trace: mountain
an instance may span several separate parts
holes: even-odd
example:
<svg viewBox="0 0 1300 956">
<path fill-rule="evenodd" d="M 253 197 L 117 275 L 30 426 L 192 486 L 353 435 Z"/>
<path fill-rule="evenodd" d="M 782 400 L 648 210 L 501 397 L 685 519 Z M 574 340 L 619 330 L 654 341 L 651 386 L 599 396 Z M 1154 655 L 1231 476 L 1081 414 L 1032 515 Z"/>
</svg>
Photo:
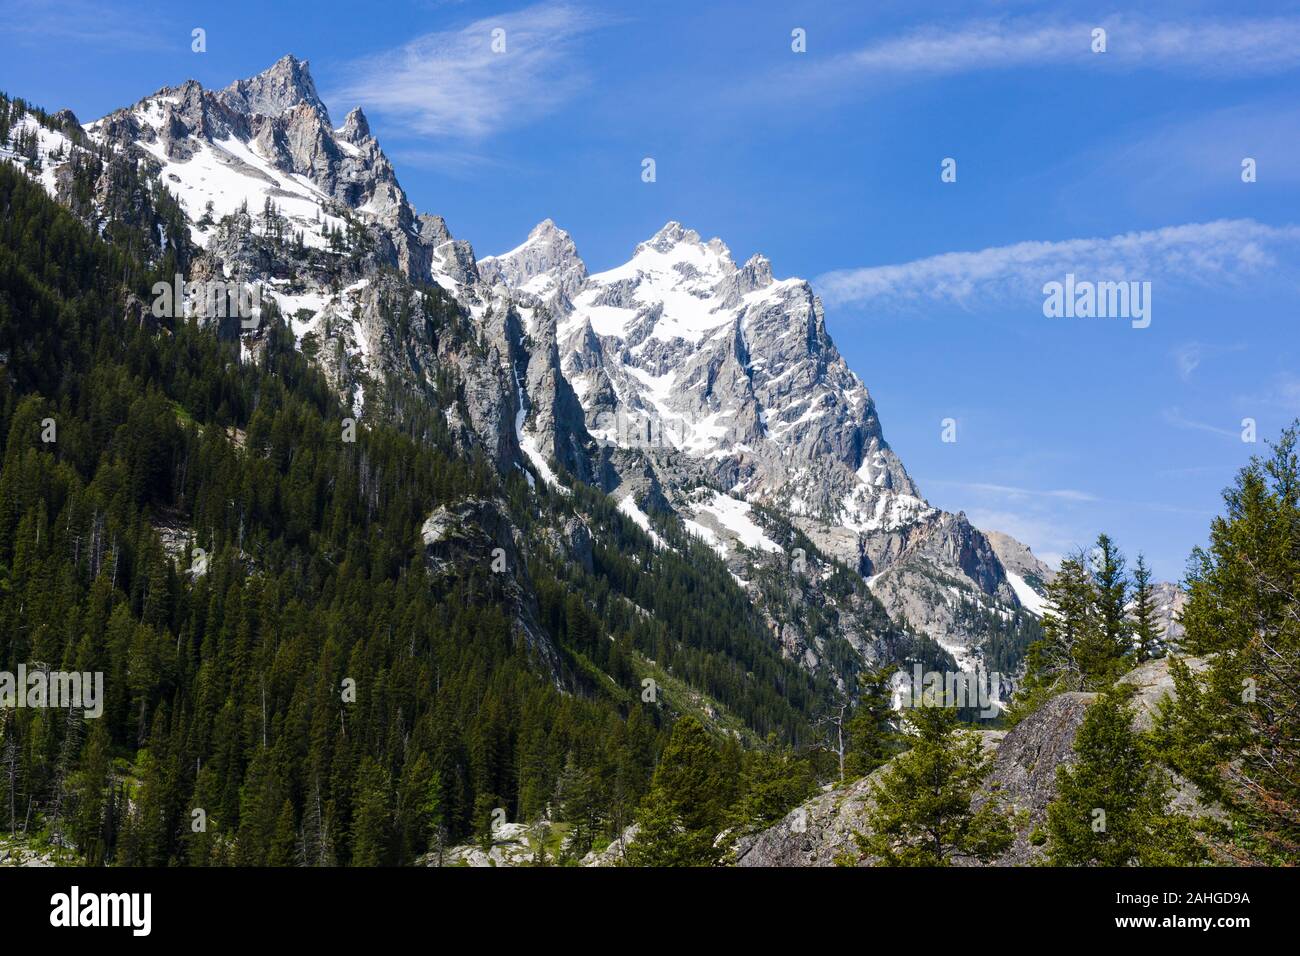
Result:
<svg viewBox="0 0 1300 956">
<path fill-rule="evenodd" d="M 235 82 L 220 91 L 209 91 L 193 80 L 165 89 L 85 126 L 91 138 L 116 150 L 137 147 L 186 210 L 194 243 L 202 249 L 213 239 L 229 240 L 218 224 L 241 211 L 258 217 L 271 201 L 286 229 L 300 233 L 308 249 L 325 249 L 324 229 L 345 229 L 362 215 L 376 242 L 367 252 L 371 262 L 397 266 L 406 276 L 432 277 L 454 286 L 463 276 L 459 261 L 464 254 L 437 217 L 416 215 L 399 186 L 392 166 L 373 137 L 361 108 L 354 109 L 336 130 L 318 96 L 307 63 L 286 55 L 263 74 Z"/>
<path fill-rule="evenodd" d="M 1030 548 L 1008 535 L 995 531 L 986 531 L 985 535 L 1003 567 L 1008 580 L 1021 603 L 1030 612 L 1041 616 L 1048 606 L 1044 596 L 1045 585 L 1051 581 L 1055 573 L 1051 567 L 1032 553 Z"/>
<path fill-rule="evenodd" d="M 243 231 L 237 261 L 220 259 L 221 236 L 200 250 L 189 243 L 186 215 L 133 145 L 115 150 L 61 118 L 0 95 L 0 209 L 0 595 L 0 673 L 76 668 L 103 688 L 86 708 L 0 707 L 0 751 L 11 755 L 5 803 L 26 809 L 0 822 L 21 860 L 28 842 L 60 862 L 131 865 L 406 865 L 434 846 L 470 838 L 498 816 L 529 821 L 544 815 L 564 776 L 593 780 L 586 812 L 616 828 L 636 810 L 672 725 L 688 714 L 739 750 L 770 738 L 801 746 L 819 736 L 813 720 L 845 697 L 831 679 L 786 656 L 763 614 L 711 551 L 682 533 L 660 548 L 598 488 L 530 483 L 519 453 L 502 467 L 487 435 L 470 428 L 476 381 L 515 397 L 518 384 L 494 364 L 484 328 L 443 291 L 377 268 L 368 278 L 388 290 L 370 321 L 409 344 L 408 372 L 425 349 L 437 359 L 427 392 L 394 375 L 365 397 L 361 422 L 324 363 L 270 293 L 251 327 L 200 311 L 157 315 L 145 297 L 184 267 L 190 277 L 280 261 L 343 289 L 355 270 L 350 246 L 308 254 L 284 234 Z M 870 595 L 831 579 L 873 643 L 900 661 L 918 649 L 901 634 L 875 630 Z M 817 600 L 807 626 L 831 642 L 833 602 Z M 459 367 L 481 367 L 478 381 L 460 377 Z M 65 180 L 67 207 L 49 198 Z M 203 809 L 207 825 L 192 828 L 192 809 Z M 234 213 L 219 228 L 240 229 Z"/>
<path fill-rule="evenodd" d="M 775 278 L 771 263 L 760 254 L 737 266 L 725 244 L 671 222 L 635 248 L 627 264 L 591 276 L 571 236 L 547 219 L 512 251 L 481 259 L 435 215 L 416 213 L 358 106 L 335 128 L 304 62 L 287 55 L 263 73 L 214 91 L 192 81 L 162 90 L 84 127 L 44 152 L 42 184 L 70 208 L 88 190 L 81 217 L 100 229 L 122 199 L 113 176 L 101 174 L 89 190 L 66 171 L 82 152 L 99 154 L 110 169 L 135 162 L 176 198 L 188 236 L 155 230 L 188 278 L 233 277 L 258 287 L 286 318 L 299 348 L 315 362 L 356 417 L 385 416 L 454 388 L 457 400 L 441 402 L 458 447 L 556 489 L 575 479 L 614 496 L 623 513 L 663 544 L 674 527 L 708 543 L 761 605 L 785 653 L 849 688 L 853 670 L 813 623 L 794 621 L 777 591 L 799 592 L 830 607 L 857 661 L 872 661 L 907 643 L 932 639 L 965 667 L 973 667 L 993 644 L 1015 657 L 1035 634 L 1036 592 L 1006 568 L 989 539 L 965 518 L 930 506 L 885 438 L 873 400 L 827 334 L 821 303 L 806 280 Z M 233 329 L 228 322 L 218 328 L 256 362 L 264 347 L 265 329 Z M 841 566 L 868 584 L 869 594 L 826 594 L 823 583 Z"/>
<path fill-rule="evenodd" d="M 1018 572 L 1009 576 L 990 540 L 963 516 L 930 507 L 885 439 L 872 397 L 841 356 L 826 330 L 822 305 L 807 281 L 775 278 L 770 261 L 758 254 L 737 266 L 725 244 L 672 222 L 634 249 L 628 263 L 590 276 L 571 237 L 548 219 L 514 250 L 485 260 L 485 274 L 510 287 L 521 302 L 556 314 L 560 366 L 582 405 L 587 430 L 603 447 L 640 452 L 654 472 L 653 483 L 632 483 L 622 492 L 634 512 L 667 509 L 729 559 L 739 549 L 756 556 L 783 551 L 763 531 L 753 509 L 760 505 L 787 520 L 826 554 L 861 574 L 896 621 L 930 635 L 970 667 L 978 658 L 992 617 L 1025 628 L 1023 608 L 1041 614 L 1040 597 Z"/>
</svg>

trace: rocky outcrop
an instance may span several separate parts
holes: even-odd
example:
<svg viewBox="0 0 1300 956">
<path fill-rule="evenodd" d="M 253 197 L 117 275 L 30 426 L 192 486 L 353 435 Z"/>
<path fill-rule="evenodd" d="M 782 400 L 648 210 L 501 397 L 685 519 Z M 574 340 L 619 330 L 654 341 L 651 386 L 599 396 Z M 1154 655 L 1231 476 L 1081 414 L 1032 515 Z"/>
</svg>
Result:
<svg viewBox="0 0 1300 956">
<path fill-rule="evenodd" d="M 493 827 L 490 841 L 485 841 L 487 845 L 469 844 L 456 845 L 441 852 L 434 851 L 426 854 L 417 861 L 417 865 L 433 867 L 510 867 L 548 864 L 553 861 L 545 846 L 548 835 L 544 823 L 531 826 L 519 823 L 503 823 Z"/>
<path fill-rule="evenodd" d="M 976 807 L 989 800 L 1018 815 L 1012 846 L 992 864 L 1011 867 L 1039 862 L 1045 853 L 1043 835 L 1048 806 L 1056 796 L 1056 769 L 1073 761 L 1074 739 L 1095 694 L 1071 692 L 1055 696 L 1009 731 L 982 731 L 983 745 L 995 751 L 992 767 L 973 803 Z M 845 853 L 860 863 L 852 833 L 865 830 L 872 786 L 884 768 L 843 788 L 830 789 L 797 808 L 772 827 L 738 841 L 734 849 L 737 866 L 829 866 Z M 1168 657 L 1141 664 L 1122 679 L 1137 689 L 1133 700 L 1135 730 L 1149 729 L 1162 699 L 1174 692 Z M 1215 810 L 1202 804 L 1198 791 L 1185 780 L 1175 779 L 1170 806 L 1182 812 L 1214 814 Z M 1203 661 L 1185 658 L 1193 669 L 1203 668 Z"/>
<path fill-rule="evenodd" d="M 37 846 L 34 841 L 21 836 L 11 836 L 0 842 L 0 867 L 52 867 L 62 863 L 66 864 L 66 860 L 60 858 L 58 848 L 49 846 Z"/>
<path fill-rule="evenodd" d="M 1045 583 L 1050 582 L 1055 573 L 1051 567 L 1035 555 L 1028 546 L 1008 535 L 1000 532 L 984 530 L 983 533 L 1005 571 L 1013 572 L 1028 580 L 1037 579 Z"/>
<path fill-rule="evenodd" d="M 567 683 L 559 652 L 541 624 L 535 591 L 528 574 L 522 534 L 509 520 L 507 504 L 503 501 L 468 499 L 452 504 L 441 505 L 431 513 L 422 525 L 420 541 L 429 575 L 443 586 L 458 587 L 457 581 L 468 579 L 490 586 L 512 611 L 516 632 L 533 654 L 535 660 L 556 685 L 563 688 Z"/>
<path fill-rule="evenodd" d="M 997 751 L 989 778 L 975 804 L 994 798 L 1003 808 L 1025 815 L 1015 829 L 1012 846 L 996 861 L 998 865 L 1026 865 L 1043 856 L 1041 830 L 1046 820 L 1047 806 L 1056 796 L 1056 772 L 1059 767 L 1072 761 L 1074 738 L 1095 695 L 1084 693 L 1066 693 L 1051 699 L 1007 734 Z"/>
<path fill-rule="evenodd" d="M 639 830 L 638 824 L 632 824 L 626 828 L 603 850 L 592 850 L 581 859 L 580 865 L 586 867 L 610 867 L 623 865 L 626 858 L 627 847 L 634 841 Z"/>
<path fill-rule="evenodd" d="M 559 834 L 548 820 L 544 819 L 532 824 L 502 823 L 493 827 L 490 840 L 456 846 L 427 853 L 417 861 L 417 865 L 432 867 L 496 867 L 551 866 L 561 863 L 561 857 L 566 850 L 567 834 Z M 634 823 L 602 849 L 589 851 L 576 864 L 583 867 L 613 867 L 623 865 L 626 848 L 635 838 L 638 828 Z"/>
<path fill-rule="evenodd" d="M 780 867 L 833 866 L 839 863 L 858 863 L 860 854 L 853 834 L 863 831 L 865 817 L 873 805 L 872 790 L 886 769 L 887 765 L 845 786 L 829 788 L 792 811 L 771 827 L 758 833 L 740 838 L 733 848 L 735 865 L 746 867 Z M 981 731 L 980 735 L 987 750 L 995 747 L 1003 731 Z"/>
</svg>

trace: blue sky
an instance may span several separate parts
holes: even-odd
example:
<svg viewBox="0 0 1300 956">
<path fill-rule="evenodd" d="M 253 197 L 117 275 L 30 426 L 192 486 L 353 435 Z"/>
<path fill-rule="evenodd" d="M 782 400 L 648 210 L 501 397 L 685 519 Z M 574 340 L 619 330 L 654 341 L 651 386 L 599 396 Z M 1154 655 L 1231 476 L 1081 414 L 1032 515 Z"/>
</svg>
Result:
<svg viewBox="0 0 1300 956">
<path fill-rule="evenodd" d="M 1300 9 L 1296 4 L 1148 4 L 1138 13 L 1096 4 L 796 3 L 328 3 L 114 4 L 0 0 L 0 88 L 51 108 L 71 107 L 84 122 L 190 76 L 214 87 L 262 70 L 287 51 L 307 60 L 336 121 L 360 102 L 418 210 L 438 213 L 482 255 L 510 249 L 546 216 L 570 231 L 593 272 L 616 265 L 669 218 L 726 241 L 738 261 L 762 250 L 779 276 L 807 276 L 825 298 L 829 331 L 875 397 L 887 437 L 931 501 L 1056 556 L 1107 529 L 1130 554 L 1144 550 L 1161 578 L 1178 579 L 1237 469 L 1300 411 L 1296 338 L 1300 235 Z M 1151 321 L 1044 317 L 1042 285 L 1069 272 L 1082 279 L 1151 282 Z M 1259 445 L 1240 440 L 1245 417 L 1258 422 Z M 192 28 L 207 30 L 207 53 L 191 52 Z M 943 419 L 957 419 L 957 442 L 941 441 Z M 656 159 L 656 182 L 641 182 L 643 158 Z M 505 29 L 506 53 L 489 50 L 494 28 Z M 940 181 L 944 158 L 956 159 L 956 182 Z M 1257 182 L 1243 183 L 1241 161 L 1256 160 Z M 806 53 L 791 50 L 793 29 L 806 30 Z M 1091 51 L 1095 27 L 1106 29 L 1106 52 Z"/>
</svg>

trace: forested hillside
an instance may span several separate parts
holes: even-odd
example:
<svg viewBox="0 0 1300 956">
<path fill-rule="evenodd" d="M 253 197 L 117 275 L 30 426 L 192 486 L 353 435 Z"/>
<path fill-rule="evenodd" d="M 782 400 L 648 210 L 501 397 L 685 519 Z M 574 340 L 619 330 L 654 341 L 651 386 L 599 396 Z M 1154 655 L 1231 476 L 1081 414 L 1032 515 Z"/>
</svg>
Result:
<svg viewBox="0 0 1300 956">
<path fill-rule="evenodd" d="M 488 826 L 498 806 L 510 820 L 534 818 L 552 802 L 562 770 L 585 775 L 598 838 L 627 824 L 648 784 L 671 716 L 695 709 L 721 734 L 750 741 L 810 742 L 812 717 L 833 690 L 781 658 L 743 594 L 707 548 L 658 549 L 598 491 L 539 492 L 451 449 L 437 404 L 357 427 L 350 442 L 343 411 L 270 306 L 265 361 L 241 364 L 238 346 L 186 320 L 157 322 L 128 302 L 175 269 L 170 256 L 142 264 L 127 241 L 102 242 L 10 165 L 0 166 L 0 312 L 3 461 L 0 482 L 0 663 L 105 673 L 105 716 L 19 708 L 1 714 L 4 829 L 46 833 L 89 861 L 123 863 L 404 863 L 439 841 L 456 841 Z M 501 516 L 508 568 L 494 568 L 493 549 L 444 561 L 422 547 L 422 526 L 436 509 L 468 503 Z M 590 528 L 591 554 L 585 566 L 547 543 L 549 530 L 577 519 Z M 660 687 L 648 696 L 642 682 L 656 674 Z"/>
</svg>

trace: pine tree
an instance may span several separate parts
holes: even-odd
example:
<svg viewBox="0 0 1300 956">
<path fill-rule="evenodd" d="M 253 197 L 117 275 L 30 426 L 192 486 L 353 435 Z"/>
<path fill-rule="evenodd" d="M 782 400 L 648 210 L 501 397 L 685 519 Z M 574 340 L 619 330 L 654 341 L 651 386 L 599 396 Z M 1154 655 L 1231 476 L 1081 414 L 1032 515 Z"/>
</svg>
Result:
<svg viewBox="0 0 1300 956">
<path fill-rule="evenodd" d="M 745 755 L 740 780 L 739 797 L 729 814 L 734 826 L 742 832 L 752 832 L 767 827 L 779 820 L 816 790 L 816 781 L 809 763 L 796 757 L 792 748 L 781 746 L 774 734 L 769 736 L 765 749 L 753 751 Z"/>
<path fill-rule="evenodd" d="M 1085 690 L 1090 679 L 1084 668 L 1085 648 L 1096 645 L 1095 633 L 1098 629 L 1095 585 L 1086 567 L 1086 558 L 1076 554 L 1064 559 L 1058 572 L 1046 587 L 1048 608 L 1042 619 L 1042 639 L 1030 645 L 1026 657 L 1025 679 L 1006 711 L 1006 720 L 1014 725 L 1059 692 Z"/>
<path fill-rule="evenodd" d="M 656 769 L 650 792 L 638 815 L 638 833 L 628 852 L 628 862 L 635 866 L 709 866 L 718 864 L 723 856 L 723 849 L 715 846 L 715 836 L 721 828 L 722 814 L 715 801 L 719 790 L 717 751 L 704 728 L 694 716 L 686 715 L 677 721 Z"/>
<path fill-rule="evenodd" d="M 352 834 L 352 866 L 378 866 L 387 862 L 388 846 L 390 837 L 391 817 L 389 798 L 389 779 L 386 771 L 376 760 L 368 755 L 362 758 L 358 771 L 355 802 L 356 809 Z"/>
<path fill-rule="evenodd" d="M 1194 837 L 1191 819 L 1167 809 L 1171 786 L 1168 773 L 1153 762 L 1147 751 L 1147 745 L 1132 728 L 1134 712 L 1127 702 L 1134 688 L 1121 684 L 1090 703 L 1074 742 L 1075 762 L 1057 767 L 1057 797 L 1048 807 L 1049 860 L 1055 865 L 1146 866 L 1184 865 L 1200 861 L 1203 854 Z"/>
<path fill-rule="evenodd" d="M 1151 581 L 1151 571 L 1140 553 L 1133 571 L 1133 596 L 1130 614 L 1130 629 L 1132 634 L 1133 650 L 1136 661 L 1142 663 L 1163 655 L 1162 634 L 1155 617 L 1154 590 Z"/>
<path fill-rule="evenodd" d="M 862 672 L 859 676 L 860 697 L 846 725 L 848 739 L 847 769 L 853 777 L 864 776 L 883 764 L 896 752 L 898 739 L 896 716 L 892 706 L 891 678 L 895 668 L 893 664 L 885 664 Z"/>
<path fill-rule="evenodd" d="M 565 846 L 565 854 L 580 857 L 589 851 L 599 830 L 601 821 L 599 785 L 594 773 L 579 764 L 574 753 L 570 752 L 567 758 L 565 768 L 557 780 L 555 797 L 556 819 L 569 825 Z"/>
<path fill-rule="evenodd" d="M 1297 694 L 1300 683 L 1300 489 L 1300 420 L 1286 429 L 1268 457 L 1256 457 L 1239 474 L 1233 487 L 1225 491 L 1226 514 L 1212 522 L 1209 548 L 1195 550 L 1189 575 L 1189 598 L 1182 615 L 1185 650 L 1209 660 L 1200 672 L 1175 658 L 1170 663 L 1176 694 L 1159 718 L 1159 741 L 1168 762 L 1229 812 L 1229 826 L 1219 834 L 1214 849 L 1218 858 L 1238 863 L 1289 864 L 1300 858 L 1300 710 Z"/>
<path fill-rule="evenodd" d="M 88 737 L 80 770 L 74 776 L 71 786 L 73 797 L 72 837 L 88 865 L 97 865 L 103 861 L 104 855 L 109 792 L 110 742 L 106 728 L 97 720 Z"/>
<path fill-rule="evenodd" d="M 473 806 L 474 835 L 481 850 L 489 854 L 495 842 L 497 825 L 501 815 L 500 799 L 495 793 L 482 789 L 476 794 Z"/>
<path fill-rule="evenodd" d="M 1128 600 L 1128 582 L 1125 572 L 1125 558 L 1108 534 L 1103 533 L 1098 536 L 1092 559 L 1093 593 L 1096 626 L 1083 632 L 1077 646 L 1077 658 L 1089 690 L 1105 687 L 1122 672 L 1124 658 L 1130 649 L 1131 641 L 1126 611 Z"/>
<path fill-rule="evenodd" d="M 297 862 L 296 845 L 296 833 L 294 823 L 294 813 L 291 801 L 286 799 L 283 803 L 277 820 L 267 861 L 268 866 L 284 867 L 293 866 Z"/>
<path fill-rule="evenodd" d="M 924 703 L 906 709 L 904 719 L 912 741 L 912 748 L 895 758 L 871 787 L 872 805 L 866 816 L 867 832 L 854 834 L 860 853 L 889 866 L 948 866 L 955 860 L 990 861 L 1011 845 L 1011 818 L 990 799 L 975 809 L 971 801 L 992 764 L 992 756 L 984 751 L 979 734 L 958 729 L 956 709 Z"/>
</svg>

